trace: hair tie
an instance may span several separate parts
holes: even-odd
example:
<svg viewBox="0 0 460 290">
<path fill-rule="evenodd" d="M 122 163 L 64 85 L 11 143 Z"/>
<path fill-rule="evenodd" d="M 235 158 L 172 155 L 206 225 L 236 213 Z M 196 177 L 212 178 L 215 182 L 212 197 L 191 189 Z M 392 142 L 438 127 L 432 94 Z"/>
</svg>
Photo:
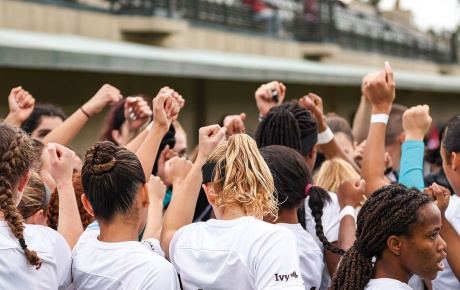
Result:
<svg viewBox="0 0 460 290">
<path fill-rule="evenodd" d="M 355 240 L 353 245 L 356 250 L 361 254 L 369 259 L 373 258 L 375 255 L 371 252 L 367 250 L 360 246 L 357 240 Z"/>
<path fill-rule="evenodd" d="M 305 189 L 305 196 L 308 197 L 309 195 L 310 189 L 314 186 L 312 184 L 308 184 Z"/>
<path fill-rule="evenodd" d="M 23 238 L 22 238 L 18 239 L 18 240 L 20 244 L 22 249 L 24 250 L 28 247 L 27 246 L 25 242 L 25 239 Z"/>
</svg>

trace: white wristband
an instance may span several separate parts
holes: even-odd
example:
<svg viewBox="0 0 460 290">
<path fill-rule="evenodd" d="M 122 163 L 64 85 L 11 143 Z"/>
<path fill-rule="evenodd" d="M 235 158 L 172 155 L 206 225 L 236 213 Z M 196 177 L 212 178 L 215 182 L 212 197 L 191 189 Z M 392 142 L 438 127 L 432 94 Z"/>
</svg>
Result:
<svg viewBox="0 0 460 290">
<path fill-rule="evenodd" d="M 153 121 L 151 122 L 150 123 L 146 128 L 149 132 L 150 131 L 152 127 L 153 123 Z"/>
<path fill-rule="evenodd" d="M 388 123 L 389 115 L 385 114 L 372 114 L 371 117 L 371 123 L 382 123 L 386 124 Z"/>
<path fill-rule="evenodd" d="M 318 134 L 318 144 L 320 144 L 320 145 L 329 143 L 334 137 L 333 133 L 332 132 L 328 126 L 327 129 L 324 131 Z"/>
<path fill-rule="evenodd" d="M 355 220 L 355 210 L 352 206 L 348 205 L 349 206 L 345 206 L 340 212 L 339 217 L 340 215 L 340 220 L 341 220 L 347 215 L 351 215 Z"/>
</svg>

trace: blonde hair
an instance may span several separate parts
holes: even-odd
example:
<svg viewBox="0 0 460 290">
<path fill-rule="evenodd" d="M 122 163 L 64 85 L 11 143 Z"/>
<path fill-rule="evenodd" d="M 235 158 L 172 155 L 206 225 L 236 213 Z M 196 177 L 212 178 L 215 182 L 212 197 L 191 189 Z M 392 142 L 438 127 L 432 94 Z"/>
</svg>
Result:
<svg viewBox="0 0 460 290">
<path fill-rule="evenodd" d="M 328 191 L 335 193 L 342 182 L 349 179 L 361 178 L 359 174 L 353 169 L 351 165 L 341 158 L 339 157 L 332 158 L 334 159 L 324 161 L 319 170 L 315 173 L 313 178 L 315 185 L 323 188 Z"/>
<path fill-rule="evenodd" d="M 278 210 L 276 198 L 274 194 L 275 189 L 273 177 L 266 163 L 260 154 L 255 141 L 246 134 L 235 134 L 226 141 L 220 144 L 209 157 L 207 162 L 213 162 L 217 163 L 215 169 L 215 176 L 212 183 L 214 187 L 214 194 L 216 198 L 216 207 L 221 208 L 228 206 L 237 205 L 241 206 L 247 215 L 259 218 L 270 215 L 276 218 Z"/>
<path fill-rule="evenodd" d="M 46 201 L 46 190 L 45 186 L 38 173 L 31 171 L 31 175 L 29 180 L 24 190 L 23 195 L 19 204 L 18 209 L 22 215 L 24 219 L 25 219 L 31 216 L 39 210 L 43 208 L 45 217 L 47 208 L 45 203 Z"/>
</svg>

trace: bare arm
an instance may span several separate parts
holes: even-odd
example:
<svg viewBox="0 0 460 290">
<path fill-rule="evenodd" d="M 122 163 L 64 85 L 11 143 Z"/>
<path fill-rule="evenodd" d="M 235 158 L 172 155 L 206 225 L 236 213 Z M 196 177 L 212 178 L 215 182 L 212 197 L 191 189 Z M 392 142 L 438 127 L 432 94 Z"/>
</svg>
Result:
<svg viewBox="0 0 460 290">
<path fill-rule="evenodd" d="M 194 212 L 202 181 L 201 170 L 211 152 L 215 148 L 225 135 L 226 127 L 221 128 L 218 124 L 202 128 L 199 130 L 199 151 L 198 156 L 190 171 L 180 186 L 174 186 L 174 190 L 173 197 L 164 218 L 160 242 L 163 250 L 167 258 L 169 258 L 169 247 L 172 239 L 176 231 L 182 227 L 192 222 Z"/>
<path fill-rule="evenodd" d="M 362 96 L 356 113 L 353 121 L 353 125 L 352 132 L 355 139 L 359 144 L 366 139 L 369 130 L 372 111 L 372 105 L 369 99 L 369 95 L 366 95 L 365 87 L 368 82 L 373 79 L 377 76 L 379 72 L 373 72 L 363 77 L 361 87 Z"/>
<path fill-rule="evenodd" d="M 52 142 L 61 144 L 64 146 L 68 146 L 80 131 L 89 119 L 87 115 L 92 116 L 98 113 L 107 105 L 111 105 L 122 99 L 120 91 L 111 85 L 105 84 L 92 98 L 76 111 L 60 125 L 53 130 L 48 134 L 45 137 L 42 141 L 45 144 Z"/>
<path fill-rule="evenodd" d="M 145 240 L 150 238 L 154 238 L 159 239 L 159 234 L 161 229 L 163 216 L 163 202 L 167 188 L 163 183 L 160 178 L 152 175 L 148 183 L 148 189 L 150 202 L 148 210 L 148 215 L 145 230 L 142 239 Z"/>
</svg>

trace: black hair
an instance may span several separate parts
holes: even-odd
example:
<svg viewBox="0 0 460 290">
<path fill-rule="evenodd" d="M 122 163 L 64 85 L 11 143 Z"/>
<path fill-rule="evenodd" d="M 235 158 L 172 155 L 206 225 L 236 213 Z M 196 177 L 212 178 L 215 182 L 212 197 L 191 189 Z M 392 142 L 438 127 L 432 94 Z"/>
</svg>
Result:
<svg viewBox="0 0 460 290">
<path fill-rule="evenodd" d="M 372 259 L 375 255 L 378 259 L 387 247 L 387 238 L 393 235 L 400 236 L 411 236 L 412 224 L 419 222 L 419 209 L 423 206 L 431 202 L 431 198 L 427 195 L 414 188 L 409 189 L 403 185 L 390 185 L 381 188 L 374 192 L 361 209 L 358 215 L 357 221 L 356 240 L 354 245 L 344 255 L 335 273 L 329 290 L 363 290 L 373 275 L 374 268 Z"/>
<path fill-rule="evenodd" d="M 448 123 L 444 131 L 444 135 L 442 141 L 442 146 L 445 150 L 445 156 L 447 164 L 450 164 L 451 160 L 451 154 L 454 152 L 460 152 L 460 115 L 458 115 L 451 119 Z"/>
<path fill-rule="evenodd" d="M 21 125 L 21 127 L 26 133 L 31 134 L 40 124 L 43 116 L 52 117 L 60 117 L 63 121 L 67 118 L 61 109 L 51 104 L 37 104 L 34 108 L 31 114 Z"/>
</svg>

